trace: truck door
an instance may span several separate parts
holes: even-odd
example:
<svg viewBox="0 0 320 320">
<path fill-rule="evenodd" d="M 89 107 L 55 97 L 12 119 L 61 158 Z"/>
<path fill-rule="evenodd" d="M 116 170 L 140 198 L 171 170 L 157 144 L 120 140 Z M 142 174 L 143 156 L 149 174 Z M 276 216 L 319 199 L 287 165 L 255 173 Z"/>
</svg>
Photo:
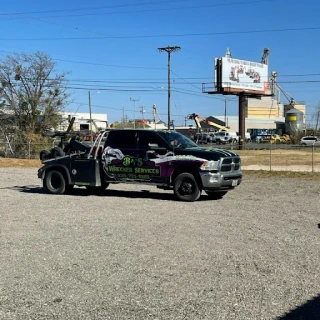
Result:
<svg viewBox="0 0 320 320">
<path fill-rule="evenodd" d="M 142 165 L 136 169 L 141 175 L 141 177 L 145 176 L 145 179 L 157 183 L 165 183 L 167 179 L 167 159 L 163 157 L 168 151 L 168 147 L 161 137 L 155 132 L 149 131 L 139 131 L 138 140 L 138 144 L 136 153 L 136 157 L 142 160 Z"/>
<path fill-rule="evenodd" d="M 103 177 L 106 180 L 114 179 L 119 181 L 134 180 L 136 179 L 135 167 L 137 162 L 136 160 L 137 142 L 137 138 L 138 134 L 136 130 L 116 130 L 109 133 L 107 140 L 105 144 L 105 149 L 109 147 L 110 151 L 108 158 L 102 169 Z"/>
</svg>

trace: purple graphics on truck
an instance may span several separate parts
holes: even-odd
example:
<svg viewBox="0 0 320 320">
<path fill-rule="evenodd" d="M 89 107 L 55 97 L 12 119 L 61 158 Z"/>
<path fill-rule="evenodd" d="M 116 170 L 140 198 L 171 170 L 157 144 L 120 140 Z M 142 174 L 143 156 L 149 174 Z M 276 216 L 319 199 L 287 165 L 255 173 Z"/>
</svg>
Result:
<svg viewBox="0 0 320 320">
<path fill-rule="evenodd" d="M 152 181 L 155 177 L 169 178 L 176 167 L 185 164 L 191 163 L 193 164 L 198 163 L 199 167 L 207 160 L 193 155 L 175 155 L 171 152 L 169 152 L 164 155 L 160 155 L 153 151 L 148 151 L 145 158 L 131 156 L 123 154 L 121 150 L 112 148 L 108 146 L 104 150 L 102 157 L 103 167 L 104 171 L 108 177 L 117 181 L 126 180 L 145 180 Z"/>
<path fill-rule="evenodd" d="M 188 150 L 183 150 L 183 154 L 179 154 L 179 149 L 175 150 L 175 155 L 173 152 L 169 152 L 163 155 L 159 155 L 154 151 L 148 151 L 144 158 L 126 155 L 119 149 L 115 149 L 108 146 L 104 150 L 102 157 L 103 167 L 105 173 L 109 178 L 117 181 L 128 180 L 137 180 L 152 181 L 158 178 L 170 178 L 176 167 L 189 164 L 201 166 L 205 162 L 209 160 L 219 160 L 221 157 L 236 156 L 234 152 L 228 150 L 224 150 L 216 148 L 191 148 Z"/>
<path fill-rule="evenodd" d="M 124 180 L 152 180 L 152 177 L 157 177 L 161 175 L 161 166 L 156 165 L 155 161 L 152 161 L 147 158 L 135 157 L 128 155 L 123 154 L 121 150 L 112 148 L 108 146 L 104 150 L 102 155 L 103 169 L 107 176 L 112 179 L 119 181 Z"/>
</svg>

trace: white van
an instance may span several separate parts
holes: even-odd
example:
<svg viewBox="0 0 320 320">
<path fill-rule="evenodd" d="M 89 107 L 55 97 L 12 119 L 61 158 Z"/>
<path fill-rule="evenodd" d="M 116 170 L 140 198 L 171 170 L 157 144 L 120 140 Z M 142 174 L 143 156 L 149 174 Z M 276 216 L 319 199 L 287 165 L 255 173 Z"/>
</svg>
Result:
<svg viewBox="0 0 320 320">
<path fill-rule="evenodd" d="M 219 144 L 233 143 L 237 143 L 239 141 L 239 137 L 236 132 L 233 132 L 221 131 L 216 133 L 216 143 Z"/>
</svg>

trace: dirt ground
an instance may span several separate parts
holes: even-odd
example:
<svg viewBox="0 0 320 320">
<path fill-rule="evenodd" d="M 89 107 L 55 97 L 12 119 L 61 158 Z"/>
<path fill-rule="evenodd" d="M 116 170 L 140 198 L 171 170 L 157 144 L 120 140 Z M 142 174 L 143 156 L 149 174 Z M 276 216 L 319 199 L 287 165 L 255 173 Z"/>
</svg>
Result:
<svg viewBox="0 0 320 320">
<path fill-rule="evenodd" d="M 319 255 L 320 239 L 319 235 L 320 185 L 318 181 L 279 178 L 280 172 L 269 178 L 251 176 L 245 171 L 242 184 L 218 201 L 209 200 L 204 192 L 196 203 L 185 203 L 174 200 L 173 192 L 158 189 L 149 185 L 117 184 L 111 185 L 104 194 L 94 194 L 82 187 L 76 187 L 71 194 L 58 196 L 47 194 L 41 186 L 41 181 L 37 177 L 37 168 L 0 168 L 0 217 L 1 221 L 0 244 L 1 269 L 0 276 L 0 320 L 56 320 L 60 319 L 81 320 L 126 320 L 131 319 L 156 320 L 198 320 L 203 319 L 226 320 L 267 320 L 320 319 L 320 285 L 319 276 L 320 262 Z M 256 171 L 255 175 L 270 173 Z"/>
</svg>

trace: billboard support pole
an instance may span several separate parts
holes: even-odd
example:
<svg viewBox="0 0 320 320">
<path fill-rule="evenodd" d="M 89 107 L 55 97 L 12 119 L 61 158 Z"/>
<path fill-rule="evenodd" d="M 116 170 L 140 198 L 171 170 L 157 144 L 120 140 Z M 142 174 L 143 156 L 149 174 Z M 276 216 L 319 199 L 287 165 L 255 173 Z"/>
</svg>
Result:
<svg viewBox="0 0 320 320">
<path fill-rule="evenodd" d="M 246 102 L 247 98 L 245 94 L 239 94 L 239 120 L 238 118 L 239 124 L 239 150 L 243 150 L 245 147 L 245 114 Z"/>
</svg>

